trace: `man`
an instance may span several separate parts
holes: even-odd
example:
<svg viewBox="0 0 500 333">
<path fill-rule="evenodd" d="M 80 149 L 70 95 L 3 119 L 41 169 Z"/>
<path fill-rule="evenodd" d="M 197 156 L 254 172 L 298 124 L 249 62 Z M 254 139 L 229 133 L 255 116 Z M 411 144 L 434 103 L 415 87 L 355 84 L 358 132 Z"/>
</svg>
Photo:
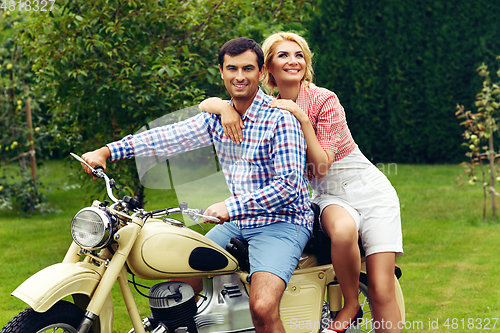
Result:
<svg viewBox="0 0 500 333">
<path fill-rule="evenodd" d="M 258 84 L 263 71 L 263 54 L 258 44 L 249 38 L 237 38 L 226 43 L 221 49 L 219 55 L 219 69 L 226 88 L 232 98 L 231 103 L 241 116 L 245 126 L 243 143 L 236 145 L 224 134 L 220 117 L 212 114 L 203 113 L 179 123 L 153 129 L 134 136 L 130 136 L 94 151 L 83 155 L 83 159 L 92 166 L 100 165 L 105 167 L 107 159 L 113 160 L 158 154 L 164 156 L 213 144 L 224 172 L 227 184 L 232 194 L 230 198 L 209 207 L 204 214 L 220 218 L 222 224 L 215 226 L 206 236 L 224 248 L 232 236 L 246 240 L 249 245 L 250 272 L 251 276 L 250 307 L 254 324 L 257 332 L 285 332 L 279 317 L 279 305 L 281 297 L 309 238 L 312 228 L 312 213 L 310 209 L 309 193 L 305 179 L 305 141 L 296 118 L 286 111 L 268 107 L 271 97 L 264 94 Z"/>
</svg>

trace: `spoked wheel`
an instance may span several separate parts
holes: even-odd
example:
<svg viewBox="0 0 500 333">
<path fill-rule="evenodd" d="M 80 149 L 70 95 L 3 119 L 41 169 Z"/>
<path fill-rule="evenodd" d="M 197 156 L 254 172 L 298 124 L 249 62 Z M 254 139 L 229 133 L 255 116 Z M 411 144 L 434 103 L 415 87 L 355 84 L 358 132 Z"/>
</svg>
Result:
<svg viewBox="0 0 500 333">
<path fill-rule="evenodd" d="M 372 323 L 373 323 L 371 303 L 368 294 L 368 289 L 364 282 L 363 284 L 360 280 L 358 294 L 359 303 L 363 311 L 363 319 L 360 324 L 355 327 L 353 327 L 346 332 L 375 332 Z"/>
<path fill-rule="evenodd" d="M 75 305 L 69 302 L 63 301 L 59 301 L 50 309 L 43 313 L 36 312 L 31 308 L 29 308 L 20 313 L 9 322 L 0 332 L 1 333 L 75 333 L 84 317 L 83 311 Z"/>
<path fill-rule="evenodd" d="M 351 333 L 359 332 L 368 333 L 372 333 L 376 331 L 373 328 L 372 321 L 373 323 L 371 305 L 368 293 L 368 289 L 366 285 L 363 281 L 360 281 L 359 284 L 358 296 L 359 302 L 364 314 L 362 320 L 359 324 L 348 329 L 346 332 Z M 321 331 L 327 328 L 329 323 L 333 320 L 332 314 L 330 312 L 328 303 L 324 302 L 323 306 L 321 322 Z"/>
</svg>

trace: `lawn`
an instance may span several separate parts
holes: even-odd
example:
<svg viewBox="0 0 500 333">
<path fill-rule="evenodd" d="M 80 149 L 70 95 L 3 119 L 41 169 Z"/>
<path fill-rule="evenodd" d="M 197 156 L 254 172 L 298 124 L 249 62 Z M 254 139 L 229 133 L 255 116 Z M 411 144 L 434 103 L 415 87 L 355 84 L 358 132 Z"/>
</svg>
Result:
<svg viewBox="0 0 500 333">
<path fill-rule="evenodd" d="M 489 321 L 492 328 L 496 318 L 500 318 L 500 292 L 497 284 L 500 267 L 500 258 L 495 254 L 500 238 L 500 221 L 489 218 L 487 222 L 482 221 L 482 190 L 479 185 L 458 187 L 453 180 L 463 171 L 459 165 L 410 165 L 382 164 L 378 166 L 388 176 L 398 192 L 401 204 L 405 255 L 397 260 L 404 273 L 400 281 L 405 297 L 407 328 L 404 332 L 472 332 Z M 69 226 L 73 215 L 86 204 L 82 201 L 85 193 L 69 175 L 80 170 L 70 168 L 65 161 L 48 161 L 45 170 L 39 170 L 44 180 L 54 183 L 54 191 L 49 195 L 52 207 L 61 211 L 55 214 L 37 215 L 30 218 L 19 217 L 15 212 L 0 211 L 0 266 L 0 327 L 4 326 L 12 317 L 27 306 L 9 294 L 28 277 L 46 266 L 60 261 L 71 241 Z M 113 292 L 116 309 L 115 332 L 129 331 L 130 326 L 116 286 Z M 164 192 L 149 190 L 147 194 L 152 210 L 166 205 Z M 496 323 L 496 329 L 500 328 L 500 323 Z M 148 310 L 142 304 L 141 309 Z"/>
</svg>

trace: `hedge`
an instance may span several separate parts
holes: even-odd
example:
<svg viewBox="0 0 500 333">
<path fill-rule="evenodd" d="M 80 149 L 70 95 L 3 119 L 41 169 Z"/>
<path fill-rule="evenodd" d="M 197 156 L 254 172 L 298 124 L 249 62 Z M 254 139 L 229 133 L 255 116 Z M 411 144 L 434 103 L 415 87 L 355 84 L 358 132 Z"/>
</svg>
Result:
<svg viewBox="0 0 500 333">
<path fill-rule="evenodd" d="M 319 3 L 319 9 L 308 24 L 308 40 L 315 55 L 315 72 L 317 84 L 333 90 L 338 96 L 346 111 L 349 127 L 361 150 L 374 162 L 437 163 L 463 161 L 462 130 L 454 114 L 457 103 L 472 109 L 475 94 L 481 90 L 481 81 L 475 70 L 483 62 L 492 65 L 496 55 L 500 55 L 500 22 L 497 17 L 500 12 L 500 2 L 488 0 L 469 1 L 403 0 L 327 0 Z"/>
</svg>

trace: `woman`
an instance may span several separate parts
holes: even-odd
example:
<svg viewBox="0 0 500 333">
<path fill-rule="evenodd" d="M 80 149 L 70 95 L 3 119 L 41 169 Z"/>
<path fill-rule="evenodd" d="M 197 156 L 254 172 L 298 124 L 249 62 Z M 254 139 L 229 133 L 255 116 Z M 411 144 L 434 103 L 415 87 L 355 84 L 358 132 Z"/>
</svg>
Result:
<svg viewBox="0 0 500 333">
<path fill-rule="evenodd" d="M 388 180 L 361 152 L 355 143 L 348 128 L 344 111 L 336 95 L 329 90 L 315 86 L 312 82 L 312 55 L 306 41 L 296 34 L 283 32 L 269 36 L 263 44 L 265 72 L 261 83 L 269 92 L 278 87 L 279 95 L 270 105 L 290 111 L 300 123 L 307 143 L 308 170 L 313 192 L 312 201 L 321 207 L 321 226 L 331 239 L 331 251 L 332 261 L 344 298 L 344 306 L 326 332 L 343 332 L 363 315 L 358 300 L 358 283 L 360 272 L 360 256 L 357 242 L 359 233 L 367 256 L 366 260 L 369 279 L 368 284 L 373 310 L 373 318 L 377 323 L 378 332 L 395 331 L 401 318 L 395 295 L 394 270 L 396 257 L 403 253 L 399 202 L 396 192 Z M 221 114 L 225 133 L 237 143 L 243 140 L 241 116 L 227 103 L 211 97 L 200 104 L 201 110 Z"/>
</svg>

